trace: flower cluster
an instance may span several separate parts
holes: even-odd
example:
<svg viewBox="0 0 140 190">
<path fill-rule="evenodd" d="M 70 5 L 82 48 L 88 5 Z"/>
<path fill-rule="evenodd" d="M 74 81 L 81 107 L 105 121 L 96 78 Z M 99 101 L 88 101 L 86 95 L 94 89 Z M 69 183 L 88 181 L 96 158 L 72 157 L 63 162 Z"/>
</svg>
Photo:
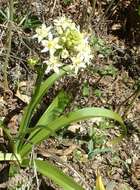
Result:
<svg viewBox="0 0 140 190">
<path fill-rule="evenodd" d="M 79 68 L 84 68 L 87 66 L 86 65 L 90 64 L 92 58 L 90 46 L 88 41 L 88 37 L 83 33 L 80 32 L 80 28 L 74 23 L 69 19 L 65 17 L 61 17 L 59 18 L 54 20 L 53 24 L 47 28 L 45 24 L 44 24 L 40 27 L 36 29 L 36 34 L 32 37 L 34 38 L 38 38 L 38 42 L 42 44 L 43 48 L 41 52 L 47 52 L 49 56 L 48 55 L 48 59 L 43 62 L 47 64 L 47 68 L 46 72 L 50 72 L 48 71 L 53 70 L 57 73 L 59 73 L 59 68 L 60 68 L 66 64 L 67 60 L 69 60 L 71 68 L 77 74 Z"/>
</svg>

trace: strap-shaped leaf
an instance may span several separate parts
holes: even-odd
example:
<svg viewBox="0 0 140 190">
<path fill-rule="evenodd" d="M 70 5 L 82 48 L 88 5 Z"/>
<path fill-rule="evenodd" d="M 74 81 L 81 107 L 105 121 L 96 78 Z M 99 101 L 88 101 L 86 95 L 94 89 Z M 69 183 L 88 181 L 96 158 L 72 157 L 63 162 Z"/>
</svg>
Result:
<svg viewBox="0 0 140 190">
<path fill-rule="evenodd" d="M 105 189 L 102 178 L 99 172 L 100 171 L 97 171 L 96 184 L 96 190 L 105 190 Z"/>
<path fill-rule="evenodd" d="M 39 120 L 36 125 L 37 126 L 31 129 L 32 136 L 35 136 L 37 132 L 38 133 L 41 129 L 42 128 L 48 127 L 47 126 L 48 124 L 53 121 L 59 116 L 61 115 L 59 114 L 62 114 L 65 108 L 69 102 L 69 96 L 65 93 L 67 92 L 61 91 L 56 97 L 47 109 L 43 114 Z M 21 149 L 23 145 L 23 142 L 22 139 L 18 145 L 18 149 Z M 31 130 L 26 129 L 26 133 L 27 132 Z"/>
<path fill-rule="evenodd" d="M 69 102 L 69 96 L 63 91 L 61 91 L 53 101 L 41 117 L 37 123 L 36 126 L 46 126 L 55 119 L 62 114 L 65 108 Z"/>
<path fill-rule="evenodd" d="M 20 125 L 19 129 L 18 138 L 19 139 L 16 143 L 17 148 L 16 148 L 17 150 L 20 149 L 22 143 L 23 144 L 26 133 L 26 129 L 27 129 L 30 123 L 32 117 L 38 105 L 41 101 L 43 97 L 52 86 L 55 82 L 56 81 L 64 75 L 70 70 L 70 68 L 69 66 L 65 66 L 64 68 L 60 70 L 59 74 L 53 73 L 47 80 L 42 82 L 42 78 L 43 74 L 41 70 L 40 72 L 41 72 L 36 83 L 36 87 L 33 95 L 29 104 L 25 109 L 24 112 Z"/>
<path fill-rule="evenodd" d="M 21 156 L 23 157 L 27 155 L 31 150 L 32 149 L 32 145 L 35 145 L 39 143 L 43 140 L 46 139 L 56 131 L 68 125 L 73 122 L 76 122 L 80 120 L 85 120 L 94 117 L 104 117 L 109 118 L 115 120 L 119 122 L 123 129 L 123 133 L 120 137 L 121 140 L 126 132 L 126 128 L 121 117 L 116 113 L 110 110 L 102 108 L 85 108 L 77 111 L 72 112 L 65 116 L 62 116 L 49 123 L 47 127 L 41 128 L 36 130 L 33 134 L 31 132 L 31 134 L 27 140 L 26 145 L 25 143 L 20 151 Z"/>
<path fill-rule="evenodd" d="M 71 69 L 69 68 L 71 67 L 68 66 L 64 67 L 64 68 L 60 70 L 59 74 L 57 74 L 55 73 L 50 76 L 47 80 L 42 82 L 42 84 L 37 87 L 33 96 L 29 104 L 25 109 L 24 114 L 22 118 L 19 130 L 19 136 L 21 136 L 21 134 L 24 134 L 26 129 L 29 125 L 32 115 L 35 110 L 37 106 L 40 102 L 41 101 L 43 96 L 44 96 L 54 83 L 56 81 L 64 75 Z"/>
<path fill-rule="evenodd" d="M 21 158 L 20 154 L 8 153 L 6 153 L 0 152 L 0 161 L 16 161 L 21 162 Z"/>
<path fill-rule="evenodd" d="M 3 131 L 6 138 L 7 140 L 8 138 L 8 149 L 9 151 L 14 153 L 15 155 L 17 153 L 16 146 L 13 138 L 11 134 L 10 133 L 10 129 L 7 128 L 4 124 L 5 123 L 1 123 L 0 125 L 0 129 L 1 127 Z"/>
<path fill-rule="evenodd" d="M 47 161 L 38 160 L 34 160 L 35 163 L 32 163 L 32 167 L 36 167 L 37 171 L 43 175 L 46 176 L 52 180 L 61 187 L 65 190 L 84 190 L 80 185 L 76 183 L 73 179 L 65 174 L 59 169 L 53 165 L 51 164 Z M 24 160 L 22 164 L 23 167 L 27 167 L 28 166 L 30 161 L 28 160 Z"/>
</svg>

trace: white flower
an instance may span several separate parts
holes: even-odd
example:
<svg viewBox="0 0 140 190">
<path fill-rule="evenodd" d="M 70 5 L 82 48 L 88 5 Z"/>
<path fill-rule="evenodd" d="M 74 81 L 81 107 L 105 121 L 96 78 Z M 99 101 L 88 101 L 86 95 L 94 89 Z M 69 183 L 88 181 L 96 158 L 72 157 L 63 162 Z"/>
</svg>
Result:
<svg viewBox="0 0 140 190">
<path fill-rule="evenodd" d="M 91 63 L 91 59 L 94 57 L 92 55 L 90 46 L 88 44 L 88 38 L 83 38 L 80 44 L 77 46 L 75 48 L 76 51 L 79 52 L 79 53 L 81 57 L 83 61 L 84 59 L 84 61 L 86 64 L 90 64 Z"/>
<path fill-rule="evenodd" d="M 86 64 L 83 60 L 83 59 L 79 53 L 76 57 L 72 57 L 71 60 L 72 60 L 72 64 L 71 68 L 75 70 L 75 74 L 77 74 L 79 69 L 82 68 L 86 68 Z"/>
<path fill-rule="evenodd" d="M 86 45 L 82 51 L 80 51 L 80 54 L 85 63 L 89 65 L 91 62 L 91 60 L 93 57 L 91 53 L 90 45 L 89 47 L 87 44 L 87 47 Z"/>
<path fill-rule="evenodd" d="M 63 34 L 63 30 L 61 26 L 56 26 L 56 30 L 59 35 L 62 35 Z"/>
<path fill-rule="evenodd" d="M 51 27 L 50 25 L 50 27 L 46 27 L 45 23 L 44 25 L 43 23 L 42 26 L 36 29 L 36 34 L 32 37 L 34 38 L 38 38 L 38 42 L 40 42 L 45 38 L 47 37 L 50 31 Z"/>
<path fill-rule="evenodd" d="M 40 52 L 48 52 L 49 50 L 51 56 L 52 55 L 53 55 L 57 49 L 63 48 L 59 45 L 59 38 L 58 37 L 54 38 L 53 39 L 53 35 L 50 33 L 48 36 L 48 40 L 43 40 L 42 43 L 43 47 L 44 45 L 44 49 Z"/>
<path fill-rule="evenodd" d="M 47 74 L 50 70 L 54 70 L 54 72 L 59 73 L 59 71 L 60 67 L 64 65 L 66 63 L 61 62 L 61 58 L 64 59 L 70 58 L 70 65 L 71 69 L 75 71 L 76 75 L 77 74 L 79 69 L 81 68 L 85 68 L 87 65 L 91 63 L 92 55 L 91 48 L 90 48 L 88 35 L 89 34 L 80 32 L 80 27 L 79 27 L 69 19 L 64 16 L 58 18 L 54 20 L 54 24 L 47 28 L 45 24 L 44 24 L 40 27 L 36 29 L 36 34 L 32 37 L 34 38 L 38 38 L 38 42 L 42 42 L 42 47 L 43 47 L 41 52 L 48 52 L 48 56 L 46 61 L 43 61 L 47 64 L 47 68 L 46 72 Z"/>
<path fill-rule="evenodd" d="M 73 23 L 71 19 L 69 19 L 64 16 L 62 17 L 61 17 L 57 19 L 54 20 L 54 25 L 58 28 L 56 29 L 60 29 L 57 27 L 62 27 L 63 30 L 67 30 L 65 29 L 68 28 L 68 27 L 72 29 L 76 28 L 75 23 Z"/>
<path fill-rule="evenodd" d="M 51 56 L 49 60 L 48 61 L 44 61 L 45 64 L 46 62 L 47 66 L 48 66 L 46 71 L 44 72 L 46 73 L 51 72 L 49 71 L 54 70 L 54 72 L 59 73 L 59 67 L 61 67 L 63 65 L 58 58 L 59 57 Z"/>
<path fill-rule="evenodd" d="M 69 57 L 69 52 L 65 49 L 64 49 L 61 54 L 61 56 L 64 60 L 65 59 Z"/>
</svg>

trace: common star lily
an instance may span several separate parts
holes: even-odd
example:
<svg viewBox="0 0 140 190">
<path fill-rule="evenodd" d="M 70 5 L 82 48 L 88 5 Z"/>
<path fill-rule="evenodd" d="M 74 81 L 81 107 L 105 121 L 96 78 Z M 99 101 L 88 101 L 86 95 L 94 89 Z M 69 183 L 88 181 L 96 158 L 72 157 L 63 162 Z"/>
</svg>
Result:
<svg viewBox="0 0 140 190">
<path fill-rule="evenodd" d="M 41 27 L 40 27 L 36 29 L 36 34 L 32 37 L 34 38 L 38 38 L 38 42 L 40 42 L 45 38 L 47 37 L 51 29 L 51 26 L 47 27 L 46 26 L 45 24 L 42 24 Z"/>
<path fill-rule="evenodd" d="M 44 61 L 44 63 L 46 63 L 48 67 L 47 68 L 45 72 L 46 73 L 48 73 L 52 70 L 54 70 L 54 72 L 59 73 L 59 67 L 63 66 L 62 65 L 62 64 L 58 58 L 59 57 L 53 56 L 52 55 L 48 61 Z"/>
<path fill-rule="evenodd" d="M 48 40 L 44 40 L 43 39 L 42 44 L 44 48 L 41 52 L 48 52 L 49 50 L 50 55 L 53 55 L 57 49 L 61 49 L 62 48 L 59 44 L 59 38 L 58 37 L 54 38 L 53 39 L 53 35 L 51 34 L 48 35 Z"/>
</svg>

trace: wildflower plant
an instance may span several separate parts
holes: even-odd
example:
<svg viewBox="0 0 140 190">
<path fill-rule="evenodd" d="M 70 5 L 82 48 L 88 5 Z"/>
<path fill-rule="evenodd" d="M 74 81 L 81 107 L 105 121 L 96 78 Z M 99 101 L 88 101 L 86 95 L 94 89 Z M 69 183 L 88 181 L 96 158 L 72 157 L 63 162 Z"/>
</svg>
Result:
<svg viewBox="0 0 140 190">
<path fill-rule="evenodd" d="M 32 38 L 37 38 L 42 47 L 42 52 L 47 54 L 43 66 L 37 69 L 38 75 L 34 91 L 30 102 L 24 110 L 22 118 L 19 127 L 18 131 L 15 137 L 12 136 L 10 130 L 5 125 L 5 121 L 0 121 L 0 128 L 2 128 L 6 137 L 8 141 L 8 149 L 4 152 L 0 152 L 0 161 L 7 161 L 12 165 L 20 166 L 18 168 L 25 167 L 32 167 L 43 175 L 48 177 L 60 186 L 65 190 L 84 190 L 83 187 L 75 182 L 73 179 L 65 174 L 59 169 L 50 163 L 46 160 L 42 160 L 38 157 L 31 159 L 32 150 L 40 143 L 45 140 L 54 135 L 56 131 L 65 127 L 72 123 L 81 120 L 85 120 L 94 117 L 103 117 L 112 119 L 118 121 L 122 128 L 122 134 L 116 140 L 120 140 L 124 136 L 126 132 L 126 128 L 122 119 L 118 114 L 108 109 L 91 107 L 78 110 L 65 114 L 64 110 L 70 101 L 69 96 L 66 92 L 62 91 L 57 95 L 49 106 L 41 116 L 36 122 L 37 123 L 32 122 L 32 119 L 36 113 L 39 105 L 43 97 L 53 85 L 55 82 L 65 75 L 73 70 L 76 75 L 80 68 L 84 68 L 91 63 L 92 56 L 92 52 L 89 45 L 89 37 L 83 33 L 80 32 L 80 28 L 74 23 L 69 19 L 62 17 L 55 20 L 52 25 L 48 27 L 44 24 L 36 29 L 36 33 Z M 44 73 L 52 70 L 55 72 L 44 81 Z M 36 64 L 37 60 L 31 59 L 27 61 L 33 66 Z M 68 66 L 67 64 L 67 59 L 71 60 Z"/>
<path fill-rule="evenodd" d="M 38 38 L 38 42 L 41 43 L 41 44 L 43 48 L 41 52 L 43 52 L 41 53 L 48 52 L 47 53 L 46 60 L 43 62 L 47 64 L 47 68 L 46 72 L 47 74 L 50 70 L 54 70 L 54 72 L 59 73 L 59 69 L 66 65 L 68 59 L 70 60 L 70 64 L 71 70 L 73 70 L 77 75 L 79 68 L 84 68 L 91 63 L 92 56 L 92 52 L 89 43 L 89 37 L 87 34 L 80 32 L 80 27 L 75 24 L 72 20 L 65 17 L 61 17 L 59 18 L 54 20 L 53 24 L 47 28 L 45 24 L 44 24 L 40 27 L 36 29 L 36 34 L 32 37 L 34 38 Z"/>
</svg>

